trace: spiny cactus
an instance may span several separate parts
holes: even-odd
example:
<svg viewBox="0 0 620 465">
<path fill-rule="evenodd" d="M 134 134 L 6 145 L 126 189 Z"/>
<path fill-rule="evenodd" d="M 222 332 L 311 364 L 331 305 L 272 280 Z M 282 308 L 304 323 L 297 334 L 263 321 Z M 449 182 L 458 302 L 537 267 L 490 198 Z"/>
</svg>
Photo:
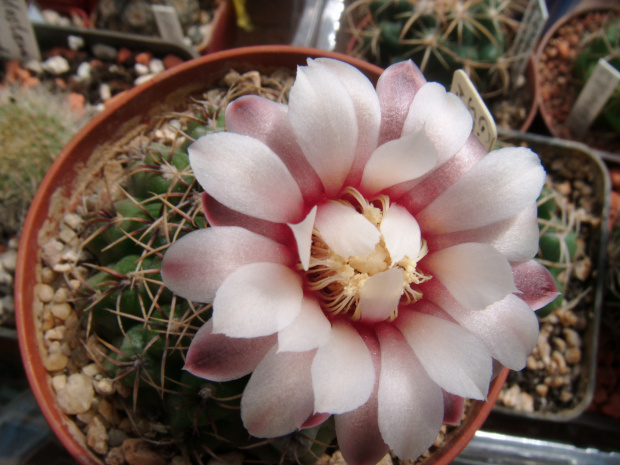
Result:
<svg viewBox="0 0 620 465">
<path fill-rule="evenodd" d="M 601 58 L 620 71 L 620 18 L 607 20 L 601 29 L 585 36 L 580 46 L 583 47 L 575 62 L 575 72 L 578 79 L 584 84 L 591 75 L 598 62 Z M 616 134 L 620 133 L 620 85 L 618 85 L 593 125 L 601 130 L 611 132 Z"/>
<path fill-rule="evenodd" d="M 70 109 L 63 96 L 53 95 L 40 85 L 35 89 L 27 89 L 6 87 L 0 90 L 0 163 L 3 167 L 0 173 L 0 236 L 7 238 L 14 235 L 18 232 L 38 186 L 51 164 L 62 148 L 79 128 L 82 122 L 79 116 Z"/>
<path fill-rule="evenodd" d="M 428 79 L 449 86 L 455 70 L 462 68 L 469 74 L 482 96 L 491 96 L 507 91 L 510 85 L 509 74 L 510 58 L 509 49 L 517 27 L 519 15 L 523 13 L 526 3 L 522 0 L 442 0 L 436 1 L 414 0 L 356 0 L 346 11 L 355 39 L 353 53 L 384 67 L 396 62 L 411 58 L 418 64 Z M 368 22 L 360 30 L 354 25 L 365 18 Z"/>
</svg>

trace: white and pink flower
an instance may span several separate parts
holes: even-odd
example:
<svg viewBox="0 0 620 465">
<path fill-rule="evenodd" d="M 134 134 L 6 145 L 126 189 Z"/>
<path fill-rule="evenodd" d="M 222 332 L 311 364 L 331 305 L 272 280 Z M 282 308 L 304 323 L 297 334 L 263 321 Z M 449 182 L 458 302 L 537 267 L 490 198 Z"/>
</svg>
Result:
<svg viewBox="0 0 620 465">
<path fill-rule="evenodd" d="M 195 375 L 214 381 L 229 381 L 252 373 L 241 400 L 241 415 L 247 430 L 256 437 L 276 437 L 317 424 L 334 414 L 339 447 L 349 464 L 374 464 L 391 448 L 402 459 L 416 458 L 433 443 L 443 421 L 459 422 L 464 398 L 485 399 L 496 362 L 511 369 L 521 369 L 537 340 L 538 324 L 534 311 L 557 296 L 556 284 L 546 269 L 533 260 L 539 246 L 536 201 L 546 177 L 538 157 L 527 148 L 505 148 L 488 153 L 472 133 L 472 117 L 460 100 L 437 83 L 428 83 L 412 61 L 395 64 L 382 73 L 376 88 L 353 66 L 331 59 L 316 59 L 299 68 L 288 106 L 250 95 L 232 102 L 225 112 L 227 131 L 201 137 L 188 150 L 196 179 L 204 189 L 203 204 L 210 227 L 185 236 L 168 249 L 161 268 L 165 284 L 177 294 L 195 301 L 213 303 L 213 316 L 196 334 L 187 354 L 186 369 Z"/>
</svg>

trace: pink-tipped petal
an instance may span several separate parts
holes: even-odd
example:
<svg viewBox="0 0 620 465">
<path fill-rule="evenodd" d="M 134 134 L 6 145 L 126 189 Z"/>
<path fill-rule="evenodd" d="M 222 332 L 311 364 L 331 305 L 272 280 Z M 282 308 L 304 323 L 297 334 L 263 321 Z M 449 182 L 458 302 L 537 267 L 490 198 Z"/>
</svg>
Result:
<svg viewBox="0 0 620 465">
<path fill-rule="evenodd" d="M 360 320 L 366 323 L 372 323 L 382 321 L 387 319 L 394 314 L 397 309 L 403 290 L 404 273 L 403 269 L 399 267 L 395 267 L 371 276 L 364 284 L 360 292 L 360 297 L 359 306 L 361 314 Z"/>
<path fill-rule="evenodd" d="M 412 215 L 403 207 L 396 205 L 392 205 L 384 214 L 380 226 L 380 230 L 383 236 L 387 248 L 389 252 L 392 265 L 397 263 L 407 256 L 412 260 L 415 260 L 419 253 L 421 248 L 421 234 L 419 225 Z"/>
<path fill-rule="evenodd" d="M 225 206 L 212 197 L 204 191 L 202 195 L 202 200 L 205 216 L 210 226 L 238 226 L 271 239 L 279 243 L 287 245 L 292 245 L 295 240 L 291 230 L 286 224 L 271 222 L 240 213 Z"/>
<path fill-rule="evenodd" d="M 335 423 L 338 445 L 346 462 L 351 465 L 374 465 L 389 452 L 389 447 L 385 443 L 379 430 L 378 419 L 378 393 L 380 366 L 380 353 L 378 340 L 374 334 L 367 335 L 363 334 L 363 338 L 370 352 L 374 364 L 376 377 L 373 391 L 367 402 L 353 411 L 335 416 Z"/>
<path fill-rule="evenodd" d="M 522 292 L 517 295 L 527 303 L 533 310 L 537 310 L 543 307 L 555 299 L 559 294 L 557 284 L 554 278 L 546 267 L 534 260 L 528 260 L 528 261 L 513 265 L 512 269 L 516 287 Z"/>
<path fill-rule="evenodd" d="M 472 130 L 473 124 L 473 119 L 468 109 L 458 96 L 449 92 L 440 84 L 435 82 L 429 82 L 422 86 L 416 94 L 410 108 L 403 130 L 403 135 L 410 134 L 420 131 L 424 131 L 427 137 L 432 141 L 437 153 L 437 164 L 443 164 L 463 147 Z"/>
<path fill-rule="evenodd" d="M 226 277 L 240 267 L 254 262 L 271 262 L 283 265 L 292 265 L 295 260 L 289 249 L 269 239 L 239 227 L 212 227 L 191 232 L 171 245 L 164 255 L 161 272 L 164 283 L 175 293 L 188 299 L 200 302 L 212 302 L 215 297 L 216 291 Z"/>
<path fill-rule="evenodd" d="M 461 424 L 462 417 L 464 410 L 465 405 L 464 398 L 449 393 L 443 390 L 444 414 L 443 423 L 455 426 Z"/>
<path fill-rule="evenodd" d="M 428 255 L 424 258 L 424 265 L 431 275 L 441 282 L 458 302 L 464 307 L 471 310 L 480 310 L 495 302 L 500 300 L 510 293 L 517 291 L 514 281 L 510 265 L 503 255 L 490 246 L 476 243 L 466 243 L 453 246 Z"/>
<path fill-rule="evenodd" d="M 328 197 L 333 198 L 340 192 L 354 160 L 358 137 L 358 129 L 354 103 L 342 82 L 327 67 L 321 66 L 298 67 L 296 80 L 290 92 L 289 107 L 289 120 L 298 142 L 308 161 L 320 178 Z"/>
<path fill-rule="evenodd" d="M 525 366 L 526 359 L 536 344 L 538 338 L 539 326 L 536 315 L 529 305 L 514 294 L 509 295 L 502 300 L 481 310 L 468 310 L 459 305 L 440 283 L 435 280 L 431 280 L 424 284 L 424 296 L 446 312 L 458 323 L 485 343 L 493 358 L 509 369 L 520 370 Z"/>
<path fill-rule="evenodd" d="M 372 359 L 368 349 L 358 332 L 346 320 L 338 319 L 332 322 L 332 328 L 329 338 L 326 343 L 319 347 L 312 365 L 312 384 L 315 396 L 315 404 L 314 411 L 335 414 L 343 413 L 356 409 L 367 401 L 372 392 L 375 380 L 375 374 Z"/>
<path fill-rule="evenodd" d="M 423 233 L 438 234 L 477 228 L 512 217 L 535 202 L 544 184 L 545 172 L 537 155 L 527 148 L 519 147 L 507 147 L 490 153 L 483 158 L 442 194 L 416 216 Z"/>
<path fill-rule="evenodd" d="M 455 232 L 426 238 L 428 246 L 431 253 L 460 243 L 475 242 L 488 244 L 504 255 L 508 261 L 522 261 L 531 259 L 538 252 L 539 232 L 537 221 L 537 204 L 532 204 L 513 217 L 477 229 Z"/>
<path fill-rule="evenodd" d="M 397 456 L 404 460 L 415 459 L 433 444 L 440 430 L 444 412 L 442 391 L 429 377 L 401 333 L 391 325 L 382 324 L 377 330 L 381 351 L 381 368 L 378 397 L 379 402 L 378 415 L 379 427 L 384 440 Z"/>
<path fill-rule="evenodd" d="M 437 317 L 415 311 L 401 311 L 398 318 L 395 322 L 430 377 L 436 383 L 444 390 L 459 396 L 477 399 L 486 399 L 492 372 L 492 359 L 488 350 L 482 342 L 459 325 Z"/>
<path fill-rule="evenodd" d="M 363 255 L 373 251 L 380 238 L 380 232 L 368 219 L 353 209 L 337 202 L 328 202 L 318 207 L 315 221 L 315 225 L 326 244 L 336 253 L 343 257 Z"/>
<path fill-rule="evenodd" d="M 187 352 L 186 360 L 184 369 L 198 377 L 218 382 L 228 381 L 240 378 L 252 372 L 263 358 L 276 343 L 276 335 L 254 338 L 230 338 L 222 334 L 213 334 L 213 321 L 209 320 L 199 330 L 194 337 Z"/>
<path fill-rule="evenodd" d="M 278 352 L 291 351 L 298 352 L 311 350 L 318 347 L 328 340 L 331 329 L 331 324 L 323 312 L 318 302 L 312 298 L 305 297 L 302 302 L 301 310 L 298 316 L 286 327 L 278 333 Z"/>
<path fill-rule="evenodd" d="M 254 263 L 240 267 L 226 278 L 217 290 L 213 304 L 214 333 L 223 333 L 231 337 L 256 337 L 268 335 L 279 331 L 291 323 L 299 314 L 303 297 L 302 283 L 299 275 L 286 266 L 274 263 Z"/>
<path fill-rule="evenodd" d="M 315 60 L 308 60 L 309 66 L 325 66 L 337 75 L 353 99 L 358 125 L 358 141 L 353 165 L 345 183 L 347 185 L 358 185 L 364 167 L 371 154 L 377 146 L 381 117 L 380 104 L 374 87 L 368 78 L 353 66 L 338 60 L 327 58 L 319 58 Z"/>
<path fill-rule="evenodd" d="M 416 93 L 427 81 L 420 70 L 410 59 L 390 66 L 382 73 L 377 83 L 376 91 L 379 98 L 381 110 L 381 123 L 379 145 L 400 137 L 412 102 Z"/>
<path fill-rule="evenodd" d="M 297 182 L 305 200 L 309 204 L 315 203 L 322 194 L 323 189 L 321 181 L 308 162 L 296 140 L 288 119 L 288 107 L 265 98 L 253 95 L 247 95 L 239 98 L 228 105 L 225 116 L 227 131 L 253 137 L 264 143 L 280 157 Z"/>
<path fill-rule="evenodd" d="M 331 417 L 331 414 L 323 413 L 315 413 L 310 416 L 298 429 L 306 429 L 313 428 L 323 423 Z"/>
<path fill-rule="evenodd" d="M 226 206 L 247 215 L 274 222 L 299 222 L 303 217 L 304 200 L 297 184 L 281 159 L 266 145 L 252 137 L 226 132 L 220 132 L 201 137 L 188 148 L 191 166 L 198 182 L 210 195 Z"/>
<path fill-rule="evenodd" d="M 308 272 L 311 251 L 312 239 L 312 234 L 316 218 L 317 206 L 315 205 L 304 219 L 304 220 L 296 224 L 288 224 L 295 238 L 299 257 L 304 270 Z"/>
<path fill-rule="evenodd" d="M 256 437 L 267 438 L 282 436 L 299 429 L 306 420 L 312 415 L 314 399 L 312 387 L 310 368 L 316 351 L 277 353 L 274 347 L 264 358 L 255 369 L 244 391 L 241 401 L 241 415 L 244 425 L 250 434 Z"/>
<path fill-rule="evenodd" d="M 379 147 L 373 152 L 364 169 L 360 185 L 360 190 L 370 197 L 385 189 L 400 183 L 419 178 L 435 167 L 437 160 L 437 153 L 434 145 L 423 131 L 419 131 L 401 138 L 389 141 Z"/>
</svg>

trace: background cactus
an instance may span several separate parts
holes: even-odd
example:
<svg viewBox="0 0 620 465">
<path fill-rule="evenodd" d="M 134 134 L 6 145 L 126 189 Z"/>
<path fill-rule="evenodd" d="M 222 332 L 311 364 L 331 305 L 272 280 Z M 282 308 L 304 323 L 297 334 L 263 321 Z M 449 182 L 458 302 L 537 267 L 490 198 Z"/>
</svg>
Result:
<svg viewBox="0 0 620 465">
<path fill-rule="evenodd" d="M 470 76 L 482 96 L 493 96 L 507 91 L 511 85 L 509 69 L 511 59 L 508 53 L 519 22 L 518 18 L 523 12 L 527 3 L 522 0 L 499 1 L 495 0 L 445 0 L 429 2 L 422 0 L 356 0 L 349 6 L 347 13 L 355 38 L 354 54 L 384 67 L 410 57 L 421 69 L 429 81 L 437 81 L 449 87 L 454 71 L 463 68 Z M 360 30 L 355 27 L 364 17 L 369 19 Z"/>
</svg>

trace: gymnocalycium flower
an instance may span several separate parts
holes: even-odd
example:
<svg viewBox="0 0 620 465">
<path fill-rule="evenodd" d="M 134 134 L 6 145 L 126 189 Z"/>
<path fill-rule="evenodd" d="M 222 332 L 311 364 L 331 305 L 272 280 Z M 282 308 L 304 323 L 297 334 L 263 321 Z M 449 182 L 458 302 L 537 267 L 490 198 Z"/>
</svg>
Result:
<svg viewBox="0 0 620 465">
<path fill-rule="evenodd" d="M 169 247 L 162 264 L 163 281 L 176 293 L 191 300 L 213 303 L 213 317 L 198 331 L 188 351 L 185 368 L 198 377 L 222 382 L 252 374 L 241 399 L 241 415 L 248 432 L 257 437 L 278 437 L 317 424 L 335 414 L 336 433 L 343 456 L 350 464 L 375 464 L 390 448 L 402 459 L 416 458 L 434 442 L 442 422 L 459 422 L 464 398 L 485 399 L 493 373 L 493 361 L 512 369 L 521 369 L 537 340 L 538 324 L 534 311 L 558 295 L 554 280 L 544 267 L 532 260 L 538 249 L 537 200 L 546 176 L 537 155 L 525 148 L 505 148 L 488 153 L 472 133 L 472 118 L 463 103 L 437 83 L 428 83 L 411 60 L 391 65 L 380 77 L 376 89 L 359 70 L 343 62 L 322 57 L 299 69 L 287 106 L 254 96 L 241 97 L 228 106 L 225 116 L 227 131 L 205 135 L 189 147 L 190 164 L 203 191 L 203 204 L 210 227 L 190 233 Z"/>
</svg>

